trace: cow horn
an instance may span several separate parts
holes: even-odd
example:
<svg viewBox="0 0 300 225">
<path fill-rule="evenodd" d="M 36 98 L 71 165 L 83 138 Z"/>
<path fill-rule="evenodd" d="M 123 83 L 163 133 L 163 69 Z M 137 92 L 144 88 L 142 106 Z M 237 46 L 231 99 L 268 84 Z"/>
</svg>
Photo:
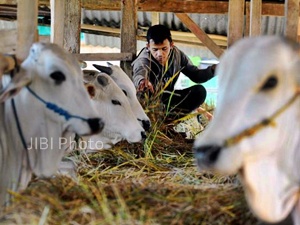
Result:
<svg viewBox="0 0 300 225">
<path fill-rule="evenodd" d="M 104 66 L 95 64 L 93 64 L 94 67 L 100 71 L 105 73 L 109 75 L 111 75 L 113 72 L 111 68 L 109 67 Z"/>
</svg>

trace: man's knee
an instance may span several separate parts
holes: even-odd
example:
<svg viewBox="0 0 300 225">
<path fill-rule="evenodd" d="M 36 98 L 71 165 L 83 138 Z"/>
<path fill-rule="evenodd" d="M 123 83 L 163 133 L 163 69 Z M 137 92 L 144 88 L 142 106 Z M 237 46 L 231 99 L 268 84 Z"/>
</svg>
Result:
<svg viewBox="0 0 300 225">
<path fill-rule="evenodd" d="M 207 92 L 205 88 L 203 87 L 205 86 L 200 85 L 197 85 L 193 86 L 191 90 L 191 94 L 194 98 L 196 102 L 200 105 L 205 101 L 207 94 Z"/>
</svg>

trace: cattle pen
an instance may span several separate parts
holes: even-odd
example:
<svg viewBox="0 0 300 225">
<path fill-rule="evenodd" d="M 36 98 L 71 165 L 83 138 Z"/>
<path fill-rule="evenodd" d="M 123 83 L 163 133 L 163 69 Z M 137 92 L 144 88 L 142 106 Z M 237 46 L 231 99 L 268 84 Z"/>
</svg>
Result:
<svg viewBox="0 0 300 225">
<path fill-rule="evenodd" d="M 32 178 L 28 188 L 20 192 L 9 192 L 13 197 L 13 202 L 0 213 L 0 224 L 94 224 L 125 225 L 130 224 L 157 225 L 182 224 L 221 225 L 226 224 L 239 225 L 253 225 L 261 223 L 251 212 L 244 197 L 243 189 L 236 175 L 227 176 L 197 171 L 192 150 L 194 139 L 187 139 L 182 132 L 174 132 L 173 125 L 167 122 L 157 99 L 145 99 L 142 103 L 152 123 L 152 129 L 148 132 L 146 142 L 137 144 L 130 144 L 124 141 L 117 144 L 110 149 L 88 155 L 76 147 L 64 160 L 72 160 L 77 169 L 74 177 L 58 174 L 49 179 Z M 188 32 L 174 31 L 174 39 L 193 48 L 201 47 L 207 49 L 218 59 L 235 41 L 247 36 L 258 36 L 264 34 L 262 18 L 266 16 L 285 18 L 282 34 L 299 43 L 300 37 L 299 0 L 273 0 L 268 1 L 258 0 L 129 0 L 70 0 L 66 1 L 56 0 L 0 0 L 0 20 L 15 21 L 18 27 L 12 29 L 0 29 L 0 53 L 15 55 L 18 61 L 22 62 L 27 56 L 32 43 L 39 41 L 51 42 L 57 44 L 76 56 L 81 61 L 120 61 L 120 65 L 127 74 L 131 74 L 131 63 L 137 54 L 137 41 L 145 41 L 145 27 L 138 26 L 138 13 L 143 12 L 151 13 L 150 25 L 160 23 L 162 13 L 170 13 L 177 18 Z M 105 36 L 106 38 L 119 37 L 120 43 L 120 53 L 82 53 L 80 46 L 81 31 Z M 118 28 L 84 24 L 82 16 L 84 10 L 119 12 L 121 21 Z M 196 14 L 226 15 L 226 35 L 207 34 L 191 17 Z M 37 28 L 43 15 L 49 19 L 51 34 L 49 39 L 39 35 Z M 200 135 L 210 121 L 205 119 L 196 133 Z M 213 114 L 213 106 L 205 105 L 206 110 Z"/>
</svg>

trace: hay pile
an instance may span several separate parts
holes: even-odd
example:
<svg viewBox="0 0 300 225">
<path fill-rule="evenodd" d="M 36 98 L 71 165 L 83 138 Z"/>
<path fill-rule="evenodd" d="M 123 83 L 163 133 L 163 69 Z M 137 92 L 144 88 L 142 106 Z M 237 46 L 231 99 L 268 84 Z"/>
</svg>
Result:
<svg viewBox="0 0 300 225">
<path fill-rule="evenodd" d="M 77 182 L 66 176 L 59 175 L 47 180 L 32 180 L 29 187 L 21 193 L 10 193 L 15 197 L 12 205 L 6 209 L 1 219 L 0 224 L 21 224 L 40 225 L 44 224 L 53 225 L 61 224 L 84 225 L 150 225 L 201 225 L 254 225 L 258 223 L 249 210 L 244 198 L 244 194 L 241 185 L 235 176 L 220 176 L 205 172 L 199 172 L 195 166 L 192 151 L 192 141 L 186 140 L 184 134 L 174 132 L 173 125 L 166 123 L 159 115 L 160 110 L 156 111 L 148 106 L 149 115 L 158 117 L 153 119 L 153 128 L 144 144 L 128 144 L 123 141 L 110 150 L 104 150 L 98 153 L 87 155 L 81 151 L 74 151 L 67 157 L 72 159 L 77 166 Z"/>
</svg>

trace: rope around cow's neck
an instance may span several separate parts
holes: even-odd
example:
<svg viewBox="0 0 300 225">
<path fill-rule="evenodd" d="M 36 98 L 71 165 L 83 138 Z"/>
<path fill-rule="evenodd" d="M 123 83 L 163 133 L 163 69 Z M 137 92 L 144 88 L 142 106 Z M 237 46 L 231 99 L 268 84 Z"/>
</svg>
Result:
<svg viewBox="0 0 300 225">
<path fill-rule="evenodd" d="M 69 112 L 65 110 L 53 103 L 49 102 L 48 102 L 43 99 L 38 95 L 28 86 L 26 86 L 27 90 L 37 99 L 43 103 L 48 109 L 62 116 L 64 116 L 67 121 L 71 118 L 74 118 L 82 120 L 86 122 L 88 121 L 88 119 L 75 115 L 70 114 Z M 12 99 L 12 104 L 13 112 L 16 122 L 18 132 L 21 139 L 22 144 L 25 150 L 26 148 L 27 150 L 27 145 L 25 139 L 21 126 L 18 114 L 17 113 L 15 102 L 13 97 Z"/>
<path fill-rule="evenodd" d="M 241 141 L 242 139 L 253 136 L 255 134 L 262 129 L 268 126 L 275 126 L 275 119 L 291 106 L 295 101 L 300 94 L 300 87 L 297 87 L 295 94 L 289 99 L 289 101 L 272 114 L 269 118 L 264 119 L 260 122 L 256 124 L 251 127 L 246 129 L 240 133 L 236 135 L 225 140 L 223 147 L 230 147 L 235 145 Z"/>
<path fill-rule="evenodd" d="M 48 102 L 43 99 L 35 92 L 28 86 L 26 86 L 27 90 L 37 99 L 43 103 L 46 107 L 47 108 L 52 111 L 62 116 L 64 116 L 67 121 L 72 118 L 75 118 L 80 119 L 84 121 L 85 121 L 89 120 L 80 116 L 74 115 L 70 113 L 62 108 L 53 103 L 49 102 Z"/>
</svg>

